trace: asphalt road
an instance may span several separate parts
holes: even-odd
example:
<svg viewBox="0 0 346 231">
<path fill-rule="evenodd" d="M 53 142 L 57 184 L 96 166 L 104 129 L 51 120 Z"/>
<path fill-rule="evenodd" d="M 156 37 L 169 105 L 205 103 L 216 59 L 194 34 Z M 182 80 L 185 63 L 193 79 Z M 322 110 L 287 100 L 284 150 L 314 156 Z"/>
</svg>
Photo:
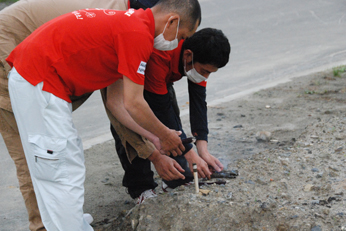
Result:
<svg viewBox="0 0 346 231">
<path fill-rule="evenodd" d="M 245 1 L 225 0 L 200 0 L 203 16 L 200 28 L 213 27 L 223 30 L 231 42 L 232 50 L 229 64 L 210 77 L 208 81 L 208 104 L 213 105 L 228 101 L 246 94 L 287 81 L 292 78 L 338 66 L 346 63 L 346 44 L 345 40 L 346 26 L 346 2 L 342 0 L 293 0 L 289 1 L 267 0 L 249 0 Z M 19 226 L 26 230 L 26 219 L 25 209 L 18 189 L 18 185 L 15 175 L 15 169 L 4 144 L 0 136 L 0 192 L 0 224 L 15 218 Z M 73 113 L 75 124 L 81 135 L 86 148 L 111 138 L 109 131 L 109 126 L 99 94 L 95 93 L 80 109 Z M 175 84 L 176 91 L 183 115 L 187 113 L 187 82 L 183 80 Z"/>
</svg>

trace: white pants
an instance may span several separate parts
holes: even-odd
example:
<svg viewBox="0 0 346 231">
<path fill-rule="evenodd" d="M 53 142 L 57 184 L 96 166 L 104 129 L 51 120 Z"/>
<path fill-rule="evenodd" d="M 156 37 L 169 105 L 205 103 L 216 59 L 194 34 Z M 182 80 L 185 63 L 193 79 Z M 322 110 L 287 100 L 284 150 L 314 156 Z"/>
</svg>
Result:
<svg viewBox="0 0 346 231">
<path fill-rule="evenodd" d="M 90 231 L 94 229 L 83 219 L 84 189 L 85 171 L 83 148 L 81 140 L 74 126 L 72 119 L 72 105 L 48 92 L 42 91 L 43 82 L 35 86 L 32 85 L 19 75 L 17 71 L 13 68 L 9 75 L 9 91 L 13 110 L 18 126 L 20 135 L 36 195 L 39 208 L 44 226 L 49 231 Z"/>
</svg>

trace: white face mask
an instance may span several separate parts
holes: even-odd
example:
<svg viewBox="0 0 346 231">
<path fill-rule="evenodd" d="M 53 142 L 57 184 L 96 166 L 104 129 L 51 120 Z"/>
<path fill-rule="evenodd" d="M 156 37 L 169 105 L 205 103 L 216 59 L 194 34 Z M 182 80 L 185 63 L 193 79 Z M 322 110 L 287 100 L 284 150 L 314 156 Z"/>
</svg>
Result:
<svg viewBox="0 0 346 231">
<path fill-rule="evenodd" d="M 192 69 L 187 72 L 186 71 L 186 60 L 185 58 L 184 65 L 184 70 L 185 74 L 189 80 L 193 82 L 194 83 L 200 83 L 207 80 L 207 78 L 203 76 L 199 73 L 198 73 L 194 67 L 193 62 L 193 54 L 192 57 Z"/>
<path fill-rule="evenodd" d="M 170 19 L 173 16 L 171 16 L 166 24 L 164 29 L 163 32 L 154 38 L 154 48 L 158 49 L 159 50 L 165 51 L 172 50 L 178 47 L 178 41 L 177 36 L 179 27 L 180 19 L 179 17 L 178 21 L 177 30 L 175 39 L 171 41 L 165 40 L 164 36 L 163 35 L 168 24 Z"/>
</svg>

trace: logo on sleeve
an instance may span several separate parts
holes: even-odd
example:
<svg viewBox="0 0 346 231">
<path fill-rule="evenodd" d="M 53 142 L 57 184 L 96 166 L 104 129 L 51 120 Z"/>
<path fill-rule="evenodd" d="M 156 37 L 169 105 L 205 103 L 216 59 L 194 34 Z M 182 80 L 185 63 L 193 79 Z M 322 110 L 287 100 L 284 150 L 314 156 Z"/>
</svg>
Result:
<svg viewBox="0 0 346 231">
<path fill-rule="evenodd" d="M 137 73 L 144 75 L 145 73 L 147 63 L 142 61 L 141 62 L 137 71 Z"/>
<path fill-rule="evenodd" d="M 131 8 L 129 10 L 128 8 L 128 12 L 127 10 L 125 14 L 126 15 L 129 17 L 135 12 L 135 10 Z"/>
</svg>

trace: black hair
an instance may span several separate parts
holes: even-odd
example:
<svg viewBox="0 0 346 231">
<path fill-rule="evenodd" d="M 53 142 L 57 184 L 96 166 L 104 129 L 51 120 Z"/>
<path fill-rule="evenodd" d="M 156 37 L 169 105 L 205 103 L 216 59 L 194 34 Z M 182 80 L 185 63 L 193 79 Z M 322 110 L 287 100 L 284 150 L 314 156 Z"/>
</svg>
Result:
<svg viewBox="0 0 346 231">
<path fill-rule="evenodd" d="M 184 41 L 182 48 L 182 51 L 188 49 L 193 52 L 193 62 L 198 62 L 202 64 L 210 64 L 215 66 L 219 68 L 224 67 L 228 63 L 231 50 L 231 47 L 227 38 L 222 31 L 217 29 L 211 28 L 205 28 L 198 31 L 192 36 Z"/>
<path fill-rule="evenodd" d="M 180 15 L 180 27 L 184 25 L 184 26 L 187 25 L 190 30 L 194 29 L 197 22 L 199 26 L 200 25 L 202 17 L 201 16 L 201 9 L 198 0 L 159 0 L 157 4 L 154 5 L 160 7 L 160 10 L 166 12 L 172 12 L 176 13 Z"/>
<path fill-rule="evenodd" d="M 130 7 L 136 9 L 140 9 L 140 8 L 144 9 L 153 7 L 159 0 L 130 0 Z"/>
</svg>

